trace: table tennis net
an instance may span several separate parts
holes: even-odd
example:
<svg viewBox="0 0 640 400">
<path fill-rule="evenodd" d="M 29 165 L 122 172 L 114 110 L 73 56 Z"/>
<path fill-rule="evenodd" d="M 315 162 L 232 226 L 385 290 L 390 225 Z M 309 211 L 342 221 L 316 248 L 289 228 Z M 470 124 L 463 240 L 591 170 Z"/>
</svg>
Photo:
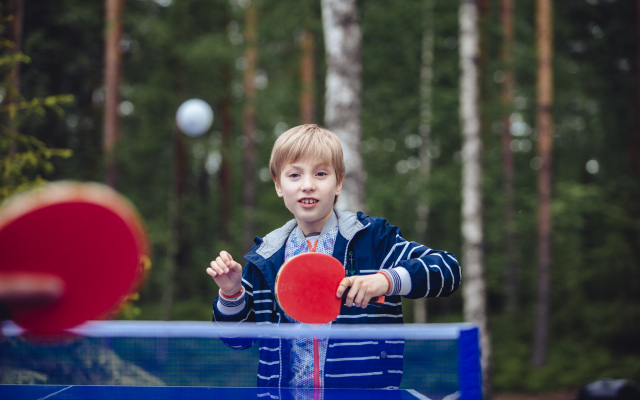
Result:
<svg viewBox="0 0 640 400">
<path fill-rule="evenodd" d="M 289 341 L 320 336 L 330 343 L 400 343 L 399 368 L 392 372 L 401 374 L 400 388 L 413 389 L 433 399 L 444 398 L 481 399 L 478 328 L 470 324 L 407 324 L 399 326 L 335 325 L 328 329 L 317 329 L 286 324 L 279 326 L 246 324 L 236 325 L 215 325 L 209 322 L 105 321 L 87 323 L 58 338 L 40 338 L 27 334 L 11 322 L 4 322 L 0 339 L 0 384 L 173 386 L 256 387 L 262 382 L 257 377 L 260 352 L 258 343 L 244 350 L 229 348 L 220 338 L 233 338 L 245 342 L 265 338 Z M 347 375 L 355 371 L 340 371 Z M 394 355 L 382 354 L 382 358 Z"/>
</svg>

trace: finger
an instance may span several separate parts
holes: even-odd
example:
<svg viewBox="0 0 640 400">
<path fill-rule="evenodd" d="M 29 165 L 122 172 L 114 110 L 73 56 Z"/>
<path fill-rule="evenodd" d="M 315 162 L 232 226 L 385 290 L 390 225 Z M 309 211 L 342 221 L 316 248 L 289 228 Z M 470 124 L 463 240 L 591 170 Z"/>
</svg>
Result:
<svg viewBox="0 0 640 400">
<path fill-rule="evenodd" d="M 362 308 L 366 308 L 367 307 L 371 297 L 372 297 L 370 293 L 366 290 L 361 290 L 358 295 L 356 299 L 356 303 Z"/>
<path fill-rule="evenodd" d="M 224 250 L 220 252 L 220 257 L 225 261 L 233 262 L 234 261 L 232 256 L 231 255 L 231 254 Z"/>
<path fill-rule="evenodd" d="M 212 277 L 213 278 L 215 278 L 217 275 L 217 273 L 210 267 L 206 269 L 206 273 Z"/>
<path fill-rule="evenodd" d="M 368 279 L 364 277 L 356 278 L 350 292 L 353 291 L 353 304 L 357 307 L 366 308 L 370 299 L 372 296 L 372 291 Z M 350 293 L 348 297 L 352 294 Z"/>
<path fill-rule="evenodd" d="M 359 290 L 360 292 L 360 283 L 358 279 L 354 279 L 350 281 L 352 284 L 346 296 L 345 303 L 347 306 L 351 307 L 355 305 L 358 306 L 358 304 L 356 304 L 356 295 L 357 297 Z"/>
<path fill-rule="evenodd" d="M 227 268 L 223 261 L 222 261 L 219 256 L 216 260 L 211 262 L 211 269 L 219 275 L 222 275 L 226 273 Z"/>
<path fill-rule="evenodd" d="M 229 271 L 229 267 L 230 261 L 225 260 L 221 257 L 223 256 L 220 256 L 216 258 L 216 263 L 219 268 L 225 273 L 228 273 Z"/>
<path fill-rule="evenodd" d="M 210 269 L 217 274 L 221 272 L 221 269 L 217 262 L 217 260 L 215 260 L 210 263 Z"/>
<path fill-rule="evenodd" d="M 357 307 L 361 307 L 362 305 L 362 301 L 364 298 L 365 289 L 362 287 L 358 287 L 358 290 L 354 293 L 353 300 L 353 305 Z"/>
<path fill-rule="evenodd" d="M 344 278 L 340 283 L 335 296 L 341 298 L 346 290 L 348 290 L 346 289 L 352 285 L 351 280 L 348 278 Z"/>
<path fill-rule="evenodd" d="M 232 260 L 233 261 L 230 261 L 228 265 L 229 269 L 237 272 L 241 272 L 242 270 L 242 265 Z"/>
</svg>

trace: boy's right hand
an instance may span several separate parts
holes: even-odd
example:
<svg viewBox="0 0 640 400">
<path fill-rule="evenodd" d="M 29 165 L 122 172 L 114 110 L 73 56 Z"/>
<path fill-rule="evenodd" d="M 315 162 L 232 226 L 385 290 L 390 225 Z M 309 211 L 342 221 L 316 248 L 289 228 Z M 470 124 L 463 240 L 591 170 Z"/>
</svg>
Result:
<svg viewBox="0 0 640 400">
<path fill-rule="evenodd" d="M 224 294 L 228 296 L 232 296 L 240 292 L 242 285 L 242 266 L 233 260 L 232 256 L 227 251 L 221 251 L 219 256 L 215 260 L 211 262 L 210 267 L 205 270 L 216 282 Z"/>
</svg>

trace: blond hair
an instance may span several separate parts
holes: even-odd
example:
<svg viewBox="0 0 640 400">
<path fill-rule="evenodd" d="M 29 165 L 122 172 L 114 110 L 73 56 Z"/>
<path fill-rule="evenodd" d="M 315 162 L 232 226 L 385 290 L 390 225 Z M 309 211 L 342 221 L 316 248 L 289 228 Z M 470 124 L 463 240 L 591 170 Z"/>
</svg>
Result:
<svg viewBox="0 0 640 400">
<path fill-rule="evenodd" d="M 336 177 L 338 182 L 342 181 L 345 171 L 345 167 L 342 148 L 339 138 L 334 133 L 315 124 L 305 124 L 290 129 L 283 133 L 275 142 L 272 150 L 269 167 L 274 182 L 279 183 L 280 173 L 285 166 L 296 162 L 300 160 L 309 160 L 318 161 L 332 166 L 336 173 Z"/>
</svg>

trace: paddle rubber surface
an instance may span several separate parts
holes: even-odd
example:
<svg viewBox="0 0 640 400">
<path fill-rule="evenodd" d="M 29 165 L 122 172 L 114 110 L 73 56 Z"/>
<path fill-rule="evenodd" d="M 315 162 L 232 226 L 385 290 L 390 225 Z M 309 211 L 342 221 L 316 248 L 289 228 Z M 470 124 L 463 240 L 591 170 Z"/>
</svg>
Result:
<svg viewBox="0 0 640 400">
<path fill-rule="evenodd" d="M 0 210 L 0 273 L 6 275 L 36 273 L 58 277 L 63 281 L 64 291 L 58 299 L 43 307 L 9 307 L 12 316 L 16 323 L 31 332 L 45 334 L 55 333 L 75 326 L 87 320 L 104 318 L 118 308 L 142 279 L 148 259 L 148 248 L 146 234 L 140 219 L 131 205 L 113 190 L 103 185 L 72 183 L 47 184 L 44 188 L 20 195 Z"/>
<path fill-rule="evenodd" d="M 310 324 L 323 324 L 332 321 L 339 315 L 342 299 L 335 296 L 340 283 L 345 276 L 345 271 L 341 263 L 333 257 L 319 253 L 304 253 L 291 258 L 280 268 L 276 280 L 276 299 L 284 311 L 297 321 Z"/>
</svg>

